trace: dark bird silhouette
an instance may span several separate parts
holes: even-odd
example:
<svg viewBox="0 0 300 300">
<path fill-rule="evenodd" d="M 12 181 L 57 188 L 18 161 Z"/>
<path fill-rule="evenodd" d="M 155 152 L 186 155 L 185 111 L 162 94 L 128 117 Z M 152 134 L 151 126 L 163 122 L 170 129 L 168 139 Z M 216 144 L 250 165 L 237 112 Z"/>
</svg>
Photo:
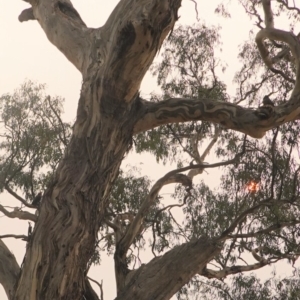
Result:
<svg viewBox="0 0 300 300">
<path fill-rule="evenodd" d="M 264 96 L 263 101 L 263 106 L 270 106 L 274 107 L 274 103 L 273 102 L 269 97 L 270 96 L 265 95 L 267 96 Z"/>
<path fill-rule="evenodd" d="M 28 229 L 28 237 L 30 237 L 32 233 L 32 226 L 30 222 L 28 222 L 28 226 L 29 224 Z"/>
<path fill-rule="evenodd" d="M 38 206 L 41 200 L 42 196 L 42 192 L 39 192 L 35 197 L 32 202 L 32 205 L 37 206 Z"/>
</svg>

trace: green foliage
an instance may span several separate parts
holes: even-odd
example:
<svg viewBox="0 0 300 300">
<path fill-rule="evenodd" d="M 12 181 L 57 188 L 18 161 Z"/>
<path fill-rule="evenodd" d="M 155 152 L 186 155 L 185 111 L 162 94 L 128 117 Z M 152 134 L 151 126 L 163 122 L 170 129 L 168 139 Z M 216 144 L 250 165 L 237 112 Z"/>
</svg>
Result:
<svg viewBox="0 0 300 300">
<path fill-rule="evenodd" d="M 214 237 L 227 236 L 222 252 L 206 267 L 219 270 L 234 267 L 248 259 L 255 248 L 258 256 L 271 263 L 284 259 L 293 265 L 300 252 L 300 212 L 299 161 L 297 150 L 299 146 L 299 122 L 286 124 L 267 133 L 265 138 L 258 141 L 205 122 L 189 122 L 182 124 L 165 125 L 134 137 L 136 153 L 148 152 L 155 156 L 157 161 L 176 163 L 180 167 L 200 159 L 195 156 L 195 144 L 200 157 L 205 152 L 204 159 L 210 163 L 227 161 L 243 151 L 242 157 L 233 164 L 221 167 L 222 175 L 212 179 L 221 183 L 214 191 L 204 179 L 194 181 L 193 189 L 189 191 L 178 185 L 171 197 L 158 196 L 144 217 L 142 231 L 137 235 L 127 256 L 127 264 L 133 267 L 139 260 L 139 253 L 149 244 L 154 255 L 160 254 L 177 245 L 204 236 Z M 5 95 L 0 98 L 0 109 L 2 121 L 0 147 L 0 189 L 21 190 L 27 200 L 32 200 L 37 191 L 44 190 L 49 182 L 61 158 L 70 137 L 71 126 L 61 121 L 62 99 L 43 95 L 44 86 L 28 82 L 12 95 Z M 209 28 L 203 24 L 193 27 L 180 27 L 174 31 L 164 46 L 161 62 L 152 68 L 153 74 L 158 75 L 158 82 L 162 91 L 162 95 L 153 95 L 150 101 L 160 101 L 169 97 L 204 98 L 213 101 L 227 101 L 226 86 L 217 76 L 218 72 L 225 70 L 222 63 L 215 56 L 220 44 L 219 28 Z M 100 229 L 95 253 L 90 263 L 100 263 L 102 251 L 113 255 L 117 243 L 122 237 L 146 200 L 151 189 L 152 182 L 146 177 L 139 176 L 137 169 L 127 172 L 121 171 L 112 189 L 104 223 Z M 273 278 L 263 283 L 254 276 L 237 275 L 231 279 L 230 285 L 214 280 L 209 281 L 197 276 L 177 294 L 178 299 L 200 299 L 197 295 L 201 295 L 201 299 L 251 299 L 297 299 L 299 282 L 292 278 L 279 281 Z M 293 78 L 295 71 L 288 61 L 279 66 L 285 75 L 261 68 L 262 63 L 253 44 L 248 42 L 242 46 L 239 57 L 243 63 L 235 78 L 237 88 L 236 102 L 246 101 L 248 105 L 258 106 L 263 94 L 270 93 L 281 99 L 286 98 L 294 85 L 287 78 Z M 211 151 L 205 151 L 214 138 L 219 138 Z M 280 45 L 270 44 L 270 51 L 275 52 Z M 243 3 L 248 9 L 250 4 L 255 6 L 258 1 Z M 220 13 L 225 14 L 224 7 L 220 7 Z"/>
<path fill-rule="evenodd" d="M 179 97 L 211 99 L 211 101 L 221 100 L 226 101 L 227 97 L 225 84 L 218 77 L 218 72 L 226 70 L 220 60 L 216 57 L 216 53 L 220 46 L 220 37 L 218 32 L 219 28 L 208 28 L 205 24 L 192 26 L 179 26 L 165 42 L 161 62 L 151 68 L 153 75 L 157 75 L 157 81 L 162 91 L 162 95 L 152 95 L 150 101 L 159 101 L 170 97 L 181 96 Z M 160 127 L 138 135 L 135 139 L 136 152 L 141 153 L 144 151 L 154 154 L 158 162 L 176 162 L 179 167 L 187 160 L 182 160 L 182 155 L 191 153 L 191 144 L 190 138 L 196 133 L 201 133 L 202 140 L 214 134 L 214 127 L 211 123 L 203 122 L 189 122 L 181 124 L 172 124 Z"/>
<path fill-rule="evenodd" d="M 44 93 L 45 86 L 36 84 L 32 82 L 27 81 L 17 90 L 12 95 L 7 94 L 0 97 L 0 114 L 1 118 L 0 139 L 0 189 L 9 188 L 15 191 L 21 190 L 27 201 L 32 201 L 34 197 L 39 191 L 43 191 L 49 183 L 56 168 L 63 155 L 65 146 L 67 145 L 71 132 L 71 128 L 70 124 L 64 123 L 61 119 L 63 98 L 46 96 Z"/>
<path fill-rule="evenodd" d="M 295 270 L 294 275 L 284 279 L 273 277 L 265 281 L 258 278 L 253 273 L 248 276 L 240 274 L 225 282 L 218 280 L 203 280 L 198 276 L 194 279 L 192 283 L 183 290 L 177 295 L 179 300 L 211 300 L 209 299 L 224 300 L 294 300 L 299 299 L 300 292 L 299 283 L 299 270 Z M 197 289 L 193 289 L 196 285 Z"/>
<path fill-rule="evenodd" d="M 216 58 L 216 52 L 220 46 L 220 37 L 218 32 L 219 28 L 208 28 L 205 24 L 186 27 L 179 26 L 171 35 L 164 45 L 164 50 L 162 54 L 162 61 L 157 65 L 155 65 L 151 68 L 153 75 L 157 75 L 157 82 L 163 91 L 164 97 L 176 96 L 198 98 L 208 98 L 216 100 L 224 100 L 228 98 L 225 93 L 226 87 L 218 78 L 216 71 L 226 71 L 220 60 Z"/>
</svg>

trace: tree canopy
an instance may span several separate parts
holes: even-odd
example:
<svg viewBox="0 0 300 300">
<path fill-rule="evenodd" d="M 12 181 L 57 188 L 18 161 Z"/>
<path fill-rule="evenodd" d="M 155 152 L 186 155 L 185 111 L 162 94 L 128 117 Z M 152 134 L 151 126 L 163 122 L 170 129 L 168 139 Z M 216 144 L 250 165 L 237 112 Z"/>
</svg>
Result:
<svg viewBox="0 0 300 300">
<path fill-rule="evenodd" d="M 0 281 L 9 299 L 104 299 L 102 285 L 98 283 L 101 293 L 97 294 L 92 287 L 88 273 L 92 265 L 100 264 L 104 254 L 114 258 L 117 294 L 115 299 L 170 299 L 174 294 L 179 299 L 296 299 L 299 295 L 299 272 L 295 264 L 300 254 L 299 126 L 300 98 L 299 76 L 300 38 L 292 32 L 275 29 L 273 16 L 286 19 L 290 29 L 294 29 L 300 14 L 298 7 L 286 1 L 254 1 L 238 1 L 257 25 L 240 49 L 239 58 L 240 68 L 235 75 L 236 95 L 228 95 L 226 83 L 220 77 L 221 72 L 226 72 L 226 64 L 217 55 L 222 43 L 218 27 L 209 26 L 200 21 L 193 26 L 175 26 L 181 1 L 120 1 L 103 27 L 96 29 L 88 28 L 70 1 L 47 1 L 28 1 L 32 6 L 20 14 L 19 21 L 38 20 L 50 41 L 82 72 L 83 80 L 75 124 L 62 121 L 63 98 L 48 96 L 43 85 L 27 81 L 15 93 L 2 95 L 0 99 L 1 130 L 0 135 L 0 191 L 8 193 L 20 202 L 20 206 L 10 209 L 0 204 L 0 210 L 5 216 L 29 221 L 28 234 L 18 236 L 10 234 L 0 236 Z M 152 182 L 148 176 L 141 176 L 136 168 L 120 168 L 125 155 L 152 154 L 158 163 L 170 163 L 175 168 Z M 251 272 L 280 262 L 289 264 L 294 276 L 283 278 L 278 273 L 264 282 Z M 156 77 L 161 91 L 145 100 L 139 93 L 140 84 L 148 68 Z M 9 237 L 23 239 L 27 247 L 21 267 L 3 241 Z M 231 12 L 221 3 L 215 11 L 228 18 Z M 214 177 L 219 187 L 213 188 L 204 179 L 204 173 Z M 160 190 L 171 183 L 175 186 L 172 195 L 164 195 Z M 151 250 L 152 260 L 143 262 L 140 254 Z M 159 50 L 160 56 L 156 63 L 151 63 Z M 99 279 L 105 279 L 105 274 L 99 274 Z"/>
</svg>

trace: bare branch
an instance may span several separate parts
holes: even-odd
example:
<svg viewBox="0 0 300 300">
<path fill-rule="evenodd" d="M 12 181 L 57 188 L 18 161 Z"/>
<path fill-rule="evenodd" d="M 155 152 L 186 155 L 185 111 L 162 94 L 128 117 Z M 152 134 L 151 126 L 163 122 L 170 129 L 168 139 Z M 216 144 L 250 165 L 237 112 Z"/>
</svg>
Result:
<svg viewBox="0 0 300 300">
<path fill-rule="evenodd" d="M 0 207 L 0 211 L 5 215 L 10 218 L 17 218 L 23 220 L 29 220 L 35 222 L 37 221 L 37 216 L 28 212 L 22 211 L 17 208 L 14 211 L 10 212 L 5 209 L 1 204 Z"/>
<path fill-rule="evenodd" d="M 199 271 L 199 269 L 204 269 L 207 263 L 220 252 L 222 247 L 214 240 L 202 236 L 200 239 L 177 246 L 166 253 L 162 256 L 152 259 L 147 265 L 143 265 L 138 269 L 130 272 L 126 279 L 126 284 L 118 295 L 115 300 L 131 300 L 133 295 L 130 293 L 134 291 L 135 299 L 157 299 L 159 294 L 159 299 L 169 299 Z M 153 283 L 154 289 L 150 289 L 145 286 L 146 280 L 149 285 Z M 171 272 L 173 276 L 169 276 Z"/>
<path fill-rule="evenodd" d="M 155 103 L 154 102 L 142 101 L 143 105 L 137 121 L 134 127 L 134 134 L 151 129 L 164 124 L 201 120 L 216 123 L 226 128 L 242 132 L 253 137 L 258 138 L 263 137 L 266 131 L 279 126 L 287 122 L 295 120 L 300 117 L 300 95 L 292 97 L 287 103 L 274 107 L 271 114 L 267 116 L 261 116 L 260 111 L 250 108 L 244 108 L 238 105 L 232 103 L 217 101 L 213 101 L 210 99 L 195 99 L 173 98 Z"/>
<path fill-rule="evenodd" d="M 274 28 L 274 22 L 273 13 L 271 7 L 271 1 L 269 0 L 262 0 L 263 9 L 264 9 L 265 18 L 265 22 L 266 28 Z"/>
<path fill-rule="evenodd" d="M 36 20 L 36 19 L 33 13 L 33 9 L 32 8 L 28 8 L 28 9 L 23 10 L 19 16 L 18 18 L 20 22 L 23 22 L 31 20 Z"/>
<path fill-rule="evenodd" d="M 17 262 L 15 257 L 7 247 L 1 239 L 0 240 L 0 282 L 4 288 L 7 296 L 9 300 L 13 299 L 16 284 L 19 276 L 20 270 L 20 268 Z"/>
<path fill-rule="evenodd" d="M 143 201 L 139 210 L 132 223 L 129 225 L 125 235 L 119 245 L 122 249 L 126 249 L 126 253 L 132 243 L 134 239 L 138 233 L 141 229 L 143 224 L 143 220 L 147 213 L 150 207 L 154 204 L 158 194 L 163 186 L 174 183 L 180 183 L 191 188 L 191 181 L 186 175 L 182 174 L 176 174 L 181 172 L 176 170 L 168 173 L 163 177 L 158 180 L 153 186 L 149 193 L 148 197 Z"/>
<path fill-rule="evenodd" d="M 206 148 L 201 156 L 199 155 L 198 148 L 198 140 L 193 143 L 194 147 L 195 157 L 198 157 L 199 159 L 200 160 L 196 162 L 199 163 L 203 164 L 206 157 L 209 153 L 210 151 L 217 141 L 220 131 L 215 125 L 215 133 L 212 139 L 209 144 Z M 200 169 L 194 169 L 190 171 L 189 172 L 187 176 L 192 179 L 193 179 L 193 177 L 203 172 L 203 169 L 199 168 Z"/>
<path fill-rule="evenodd" d="M 6 238 L 10 238 L 21 239 L 25 241 L 28 241 L 28 236 L 24 235 L 16 235 L 12 234 L 9 234 L 5 235 L 0 235 L 0 239 Z"/>
<path fill-rule="evenodd" d="M 259 31 L 256 36 L 256 42 L 258 49 L 265 64 L 270 68 L 272 68 L 273 64 L 278 61 L 278 55 L 274 59 L 269 56 L 269 52 L 266 47 L 264 40 L 267 39 L 284 42 L 288 44 L 295 60 L 296 72 L 296 81 L 292 96 L 299 94 L 300 90 L 300 47 L 299 38 L 293 34 L 293 33 L 281 30 L 271 28 L 267 28 Z"/>
<path fill-rule="evenodd" d="M 5 188 L 6 191 L 10 194 L 16 199 L 20 201 L 21 203 L 27 207 L 32 208 L 36 208 L 35 206 L 28 203 L 25 199 L 20 196 L 9 187 L 7 183 L 4 188 Z"/>
<path fill-rule="evenodd" d="M 208 278 L 213 278 L 220 279 L 225 278 L 229 275 L 250 271 L 256 270 L 261 268 L 268 264 L 268 263 L 261 262 L 259 263 L 258 263 L 250 265 L 238 265 L 230 267 L 227 267 L 221 270 L 216 271 L 216 270 L 209 269 L 205 269 L 201 272 L 199 272 L 199 275 L 204 276 Z"/>
<path fill-rule="evenodd" d="M 93 279 L 88 276 L 87 277 L 88 279 L 96 284 L 97 284 L 100 289 L 100 300 L 104 300 L 103 286 L 103 282 L 102 279 L 100 284 L 98 281 L 97 281 Z"/>
<path fill-rule="evenodd" d="M 49 1 L 45 0 L 37 1 L 33 0 L 28 1 L 32 6 L 32 8 L 27 9 L 22 12 L 19 17 L 20 22 L 37 19 L 38 21 L 45 32 L 48 38 L 75 66 L 78 70 L 83 71 L 84 60 L 85 58 L 84 51 L 87 51 L 88 42 L 87 44 L 87 38 L 84 34 L 88 30 L 82 19 L 69 0 L 59 1 Z"/>
</svg>

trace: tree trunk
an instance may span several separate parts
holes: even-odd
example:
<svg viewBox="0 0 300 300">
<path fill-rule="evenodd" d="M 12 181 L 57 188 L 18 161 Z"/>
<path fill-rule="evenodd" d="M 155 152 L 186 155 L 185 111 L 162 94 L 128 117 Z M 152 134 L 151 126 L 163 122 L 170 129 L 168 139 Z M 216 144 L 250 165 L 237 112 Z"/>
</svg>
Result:
<svg viewBox="0 0 300 300">
<path fill-rule="evenodd" d="M 87 295 L 87 288 L 85 280 L 88 262 L 95 249 L 96 238 L 106 207 L 111 187 L 118 173 L 119 168 L 125 153 L 129 150 L 131 143 L 133 123 L 138 98 L 127 104 L 112 98 L 105 92 L 99 90 L 95 80 L 85 82 L 81 95 L 80 103 L 90 103 L 92 98 L 94 103 L 99 103 L 98 95 L 101 91 L 100 107 L 96 112 L 99 117 L 99 121 L 96 126 L 90 127 L 90 122 L 84 122 L 84 126 L 75 126 L 74 134 L 65 155 L 58 168 L 55 180 L 50 188 L 46 192 L 41 206 L 38 220 L 26 253 L 23 271 L 21 275 L 15 299 L 82 299 L 82 295 Z M 84 118 L 92 120 L 95 110 L 90 109 L 89 117 L 82 114 L 82 108 L 79 104 L 79 112 L 77 124 Z M 102 103 L 112 103 L 108 110 Z"/>
<path fill-rule="evenodd" d="M 94 251 L 97 234 L 107 207 L 111 188 L 125 154 L 130 148 L 133 134 L 147 130 L 163 124 L 184 122 L 191 120 L 206 120 L 261 138 L 268 129 L 279 126 L 283 123 L 299 118 L 300 111 L 299 96 L 295 96 L 293 101 L 274 108 L 270 113 L 262 108 L 257 110 L 252 108 L 246 109 L 234 104 L 197 99 L 170 99 L 157 103 L 143 102 L 137 94 L 142 80 L 164 40 L 172 29 L 177 19 L 181 0 L 121 0 L 103 27 L 96 29 L 87 28 L 69 0 L 28 0 L 32 7 L 21 14 L 20 20 L 37 19 L 48 38 L 73 64 L 82 73 L 83 83 L 73 135 L 51 185 L 44 194 L 39 211 L 39 216 L 29 242 L 20 276 L 17 281 L 18 270 L 14 261 L 3 249 L 5 254 L 0 255 L 0 262 L 8 260 L 12 267 L 7 280 L 0 273 L 0 281 L 8 292 L 11 299 L 22 300 L 32 300 L 89 299 L 98 299 L 87 280 L 87 265 Z M 218 242 L 205 238 L 181 245 L 137 270 L 130 272 L 121 259 L 119 269 L 124 266 L 124 279 L 125 285 L 116 299 L 168 299 L 197 273 L 202 271 L 209 260 L 219 253 L 220 249 Z M 15 295 L 11 295 L 11 286 L 16 286 Z M 121 251 L 118 255 L 123 259 L 125 254 Z"/>
<path fill-rule="evenodd" d="M 28 246 L 23 267 L 14 299 L 21 300 L 41 299 L 45 300 L 62 299 L 95 299 L 86 281 L 87 265 L 95 249 L 96 237 L 106 209 L 111 188 L 118 174 L 119 168 L 124 156 L 131 146 L 133 131 L 141 104 L 138 94 L 141 81 L 152 62 L 165 37 L 174 26 L 181 0 L 148 1 L 121 0 L 103 27 L 98 29 L 88 29 L 69 0 L 59 1 L 39 0 L 30 2 L 33 12 L 28 19 L 36 18 L 52 43 L 57 46 L 83 75 L 83 83 L 73 135 L 56 173 L 55 179 L 44 195 L 40 209 L 39 216 Z M 26 16 L 21 15 L 19 20 L 24 21 Z"/>
</svg>

